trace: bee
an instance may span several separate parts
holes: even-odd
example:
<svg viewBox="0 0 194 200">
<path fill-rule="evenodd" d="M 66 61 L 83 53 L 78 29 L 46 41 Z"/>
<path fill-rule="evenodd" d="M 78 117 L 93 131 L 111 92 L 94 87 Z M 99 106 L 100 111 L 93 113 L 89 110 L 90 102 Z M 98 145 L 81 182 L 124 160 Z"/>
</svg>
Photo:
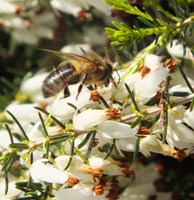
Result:
<svg viewBox="0 0 194 200">
<path fill-rule="evenodd" d="M 48 76 L 46 78 L 43 83 L 42 88 L 42 93 L 45 99 L 46 98 L 47 98 L 55 95 L 64 89 L 64 96 L 66 97 L 70 95 L 69 88 L 68 90 L 68 85 L 70 85 L 75 84 L 80 82 L 80 84 L 78 88 L 78 92 L 76 98 L 77 99 L 82 89 L 84 84 L 91 85 L 99 86 L 103 85 L 108 86 L 111 80 L 113 81 L 113 77 L 112 76 L 113 70 L 112 66 L 108 63 L 101 59 L 98 59 L 90 55 L 82 56 L 76 54 L 59 52 L 58 51 L 44 50 L 53 53 L 60 57 L 67 60 L 64 61 L 55 68 L 57 69 L 52 70 Z"/>
</svg>

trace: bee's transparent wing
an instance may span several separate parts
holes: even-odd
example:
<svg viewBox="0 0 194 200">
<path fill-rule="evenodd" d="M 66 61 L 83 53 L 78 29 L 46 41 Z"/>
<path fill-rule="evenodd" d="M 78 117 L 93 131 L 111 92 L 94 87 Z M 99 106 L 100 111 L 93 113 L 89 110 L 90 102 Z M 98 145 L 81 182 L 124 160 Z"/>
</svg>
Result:
<svg viewBox="0 0 194 200">
<path fill-rule="evenodd" d="M 52 53 L 64 59 L 69 59 L 81 62 L 85 61 L 92 62 L 90 59 L 86 58 L 86 57 L 71 53 L 67 53 L 58 51 L 56 51 L 45 49 L 39 48 L 42 50 L 47 52 Z"/>
</svg>

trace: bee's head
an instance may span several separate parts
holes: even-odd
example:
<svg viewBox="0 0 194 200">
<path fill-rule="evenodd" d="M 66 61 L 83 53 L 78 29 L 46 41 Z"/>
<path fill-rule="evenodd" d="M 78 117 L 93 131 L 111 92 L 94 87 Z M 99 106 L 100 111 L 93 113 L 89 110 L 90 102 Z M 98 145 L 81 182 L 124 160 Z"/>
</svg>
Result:
<svg viewBox="0 0 194 200">
<path fill-rule="evenodd" d="M 107 88 L 108 84 L 109 86 L 110 80 L 113 80 L 112 74 L 113 72 L 113 68 L 111 64 L 107 62 L 106 64 L 106 68 L 105 73 L 104 83 Z"/>
</svg>

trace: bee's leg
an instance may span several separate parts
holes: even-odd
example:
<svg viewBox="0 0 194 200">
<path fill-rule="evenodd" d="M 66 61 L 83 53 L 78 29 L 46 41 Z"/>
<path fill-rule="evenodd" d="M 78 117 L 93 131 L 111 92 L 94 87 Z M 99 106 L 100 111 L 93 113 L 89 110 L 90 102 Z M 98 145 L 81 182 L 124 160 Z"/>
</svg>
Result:
<svg viewBox="0 0 194 200">
<path fill-rule="evenodd" d="M 67 85 L 64 89 L 64 98 L 67 97 L 71 96 L 70 95 L 70 91 Z"/>
<path fill-rule="evenodd" d="M 112 76 L 110 78 L 111 81 L 115 87 L 115 88 L 119 89 L 118 88 L 117 84 Z M 120 78 L 119 77 L 119 81 L 118 84 L 120 82 Z M 107 84 L 106 88 L 108 86 Z"/>
<path fill-rule="evenodd" d="M 78 92 L 76 98 L 77 99 L 79 95 L 80 94 L 84 84 L 85 84 L 85 83 L 87 79 L 88 74 L 85 74 L 85 75 L 81 83 L 78 88 Z"/>
</svg>

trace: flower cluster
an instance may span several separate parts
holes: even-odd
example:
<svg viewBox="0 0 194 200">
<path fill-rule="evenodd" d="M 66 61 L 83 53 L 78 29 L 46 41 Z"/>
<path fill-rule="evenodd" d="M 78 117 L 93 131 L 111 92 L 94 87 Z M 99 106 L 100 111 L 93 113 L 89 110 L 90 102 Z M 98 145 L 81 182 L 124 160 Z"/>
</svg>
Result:
<svg viewBox="0 0 194 200">
<path fill-rule="evenodd" d="M 24 78 L 14 101 L 10 103 L 0 115 L 0 119 L 4 122 L 0 127 L 0 187 L 4 189 L 0 193 L 2 199 L 34 199 L 69 200 L 73 199 L 80 200 L 85 199 L 94 200 L 103 199 L 107 200 L 162 199 L 173 199 L 172 191 L 161 192 L 161 175 L 164 171 L 164 165 L 155 156 L 180 161 L 192 156 L 194 148 L 194 79 L 193 74 L 194 58 L 191 49 L 183 45 L 178 40 L 174 40 L 166 45 L 163 40 L 165 38 L 163 34 L 157 41 L 138 53 L 133 61 L 121 63 L 104 59 L 102 63 L 112 67 L 114 71 L 110 75 L 110 83 L 105 86 L 101 84 L 87 85 L 88 74 L 84 74 L 85 81 L 75 84 L 77 76 L 73 77 L 67 76 L 69 83 L 68 88 L 70 95 L 63 96 L 66 91 L 62 91 L 49 98 L 44 98 L 42 92 L 43 82 L 50 73 L 41 70 L 33 74 L 29 73 Z M 0 5 L 0 26 L 10 34 L 13 39 L 20 43 L 25 43 L 36 46 L 41 38 L 54 39 L 59 17 L 62 13 L 82 22 L 100 14 L 103 18 L 105 25 L 110 20 L 112 13 L 107 3 L 100 0 L 51 0 L 46 3 L 41 3 L 35 0 L 25 1 L 1 0 Z M 84 25 L 80 39 L 79 30 L 75 30 L 75 35 L 71 33 L 66 35 L 69 44 L 61 48 L 61 52 L 71 53 L 72 58 L 77 54 L 84 60 L 83 69 L 89 60 L 90 63 L 96 62 L 83 55 L 88 54 L 102 60 L 93 50 L 93 45 L 102 46 L 106 44 L 107 40 L 101 32 L 102 27 L 93 26 L 88 29 L 88 25 Z M 158 43 L 165 44 L 164 48 L 167 54 L 161 56 L 151 53 Z M 128 3 L 115 0 L 114 6 L 119 10 L 124 10 L 128 7 Z M 128 10 L 134 14 L 143 17 L 142 12 L 135 6 L 133 10 Z M 188 20 L 183 20 L 182 24 L 177 23 L 173 31 L 178 31 Z M 74 69 L 79 76 L 79 72 L 76 61 L 74 66 L 69 66 L 70 72 Z M 148 24 L 152 19 L 148 17 L 141 21 Z M 59 81 L 63 81 L 61 75 L 62 71 L 58 70 L 55 75 L 60 74 Z M 120 24 L 121 30 L 128 29 L 124 24 Z M 56 83 L 54 77 L 49 83 L 51 85 Z M 120 37 L 122 31 L 114 35 Z M 166 12 L 173 22 L 172 15 Z M 164 27 L 162 20 L 157 21 Z M 160 28 L 160 33 L 165 29 Z M 145 16 L 150 15 L 146 11 Z M 68 60 L 62 63 L 68 64 Z M 118 5 L 124 8 L 119 9 Z M 128 39 L 123 37 L 119 39 Z M 165 12 L 161 9 L 161 13 Z"/>
<path fill-rule="evenodd" d="M 43 38 L 50 39 L 54 39 L 55 35 L 55 29 L 57 26 L 57 22 L 55 17 L 53 13 L 49 11 L 48 7 L 42 6 L 35 1 L 26 3 L 23 2 L 25 1 L 11 1 L 2 0 L 0 3 L 0 25 L 5 31 L 9 33 L 14 40 L 19 43 L 31 44 L 32 45 L 37 45 L 40 39 Z"/>
<path fill-rule="evenodd" d="M 22 165 L 29 170 L 29 174 L 32 182 L 43 184 L 53 183 L 52 195 L 58 200 L 63 199 L 82 199 L 86 198 L 91 199 L 129 199 L 138 194 L 148 197 L 156 194 L 156 190 L 152 184 L 159 175 L 154 175 L 150 176 L 150 185 L 141 181 L 138 185 L 138 170 L 127 162 L 119 161 L 125 157 L 131 151 L 134 158 L 139 152 L 148 158 L 153 153 L 173 157 L 178 160 L 182 160 L 193 152 L 194 131 L 193 121 L 194 111 L 188 107 L 181 105 L 186 103 L 184 98 L 175 98 L 170 101 L 166 98 L 164 93 L 167 87 L 167 80 L 170 75 L 172 79 L 176 79 L 175 75 L 171 75 L 171 71 L 176 68 L 179 61 L 170 59 L 151 54 L 148 54 L 137 72 L 122 79 L 125 69 L 119 70 L 113 74 L 115 82 L 110 83 L 108 87 L 100 87 L 95 90 L 91 90 L 86 87 L 84 87 L 77 99 L 77 92 L 79 84 L 69 85 L 71 96 L 64 98 L 62 93 L 54 97 L 43 99 L 41 92 L 42 82 L 48 74 L 40 72 L 29 78 L 25 78 L 22 82 L 20 96 L 26 96 L 32 103 L 23 103 L 16 101 L 10 104 L 6 109 L 6 117 L 11 123 L 5 127 L 8 129 L 1 129 L 1 149 L 5 151 L 1 158 L 9 160 L 13 159 L 13 153 L 16 152 L 20 158 L 20 162 L 17 166 Z M 183 85 L 179 85 L 179 90 L 176 92 L 177 85 L 170 85 L 168 91 L 172 93 L 179 92 L 186 87 Z M 128 187 L 129 183 L 135 178 L 136 182 L 132 186 Z M 192 96 L 191 92 L 187 90 L 188 96 L 190 93 L 190 98 L 187 102 L 191 101 Z M 119 193 L 121 185 L 125 189 L 123 193 Z M 160 197 L 169 196 L 169 194 L 158 194 Z M 169 49 L 169 52 L 176 56 L 176 52 Z M 166 111 L 168 111 L 168 120 L 165 119 Z M 22 178 L 27 181 L 28 173 Z M 12 134 L 8 137 L 7 130 Z M 32 88 L 28 87 L 31 85 L 35 86 Z M 142 187 L 147 190 L 143 192 Z M 16 162 L 14 159 L 12 164 Z"/>
<path fill-rule="evenodd" d="M 95 1 L 81 0 L 77 1 L 59 0 L 53 0 L 47 3 L 39 3 L 38 1 L 32 0 L 26 2 L 23 0 L 16 1 L 8 0 L 2 0 L 0 3 L 0 28 L 1 28 L 11 35 L 12 39 L 18 43 L 23 43 L 33 45 L 38 45 L 41 39 L 46 39 L 53 40 L 57 38 L 60 33 L 58 33 L 59 23 L 58 19 L 60 15 L 59 11 L 65 14 L 74 16 L 80 21 L 87 19 L 94 17 L 89 13 L 92 6 L 105 17 L 110 17 L 111 13 L 109 6 L 105 3 L 101 1 Z M 97 26 L 91 28 L 85 27 L 85 38 L 81 38 L 81 36 L 77 34 L 72 38 L 72 34 L 68 36 L 69 38 L 69 42 L 75 43 L 76 39 L 75 38 L 79 37 L 79 40 L 86 43 L 93 41 L 96 44 L 102 44 L 104 40 L 99 37 L 99 31 L 102 32 L 102 28 L 98 29 Z M 93 40 L 95 36 L 98 40 Z"/>
</svg>

